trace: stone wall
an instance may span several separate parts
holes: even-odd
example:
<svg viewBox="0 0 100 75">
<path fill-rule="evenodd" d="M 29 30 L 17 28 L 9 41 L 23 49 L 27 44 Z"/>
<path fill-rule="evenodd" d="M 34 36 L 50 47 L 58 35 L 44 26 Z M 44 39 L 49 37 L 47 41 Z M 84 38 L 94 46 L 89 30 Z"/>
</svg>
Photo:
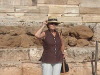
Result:
<svg viewBox="0 0 100 75">
<path fill-rule="evenodd" d="M 36 25 L 40 22 L 42 22 L 47 19 L 48 16 L 51 15 L 56 15 L 58 17 L 59 21 L 67 23 L 78 23 L 79 25 L 82 24 L 89 23 L 87 24 L 92 23 L 99 23 L 100 21 L 100 14 L 99 16 L 100 12 L 100 4 L 99 6 L 100 1 L 99 0 L 93 1 L 95 0 L 58 0 L 60 1 L 54 0 L 16 0 L 18 1 L 14 0 L 13 1 L 11 0 L 0 0 L 0 25 Z"/>
<path fill-rule="evenodd" d="M 93 1 L 95 0 L 58 0 L 60 1 L 54 0 L 16 0 L 18 1 L 14 0 L 13 1 L 11 0 L 0 0 L 0 25 L 10 26 L 14 26 L 18 25 L 23 26 L 38 26 L 42 24 L 40 23 L 44 21 L 49 17 L 47 16 L 53 15 L 57 16 L 59 21 L 65 23 L 63 24 L 73 25 L 71 24 L 76 25 L 84 25 L 92 27 L 95 27 L 95 31 L 96 33 L 94 37 L 97 37 L 98 36 L 98 40 L 100 38 L 97 34 L 100 34 L 99 32 L 99 28 L 100 28 L 98 25 L 100 24 L 100 1 L 98 0 Z"/>
<path fill-rule="evenodd" d="M 65 25 L 73 25 L 71 26 L 83 25 L 87 26 L 92 29 L 93 29 L 94 34 L 93 39 L 95 44 L 96 39 L 100 41 L 100 0 L 58 0 L 60 1 L 56 0 L 0 0 L 0 26 L 34 26 L 34 29 L 36 26 L 36 30 L 41 24 L 41 22 L 45 21 L 48 17 L 48 16 L 53 15 L 57 16 L 58 20 L 63 23 L 61 25 L 61 27 Z M 0 49 L 0 75 L 42 75 L 41 66 L 40 62 L 38 61 L 42 54 L 43 49 L 40 47 L 41 48 L 37 48 L 35 45 L 35 48 L 24 48 L 16 47 L 14 48 Z M 95 50 L 95 46 L 93 47 L 71 47 L 64 51 L 67 54 L 69 55 L 65 57 L 69 65 L 70 69 L 70 71 L 65 75 L 92 75 L 91 64 L 91 55 Z M 98 75 L 100 74 L 100 61 L 98 61 Z M 18 44 L 19 44 L 18 41 L 14 41 Z M 99 54 L 99 58 L 100 60 L 100 56 Z M 23 45 L 25 46 L 24 42 Z M 25 40 L 24 38 L 23 42 Z M 22 32 L 17 32 L 20 33 Z M 7 39 L 9 38 L 4 38 Z M 15 43 L 14 45 L 16 45 Z"/>
<path fill-rule="evenodd" d="M 14 48 L 4 49 L 0 49 L 0 75 L 42 75 L 42 71 L 41 62 L 37 60 L 39 60 L 42 54 L 43 50 L 43 48 L 41 47 L 32 47 L 30 48 Z M 91 59 L 91 55 L 93 51 L 94 53 L 95 49 L 94 47 L 86 47 L 82 48 L 84 47 L 77 48 L 79 47 L 74 47 L 72 48 L 67 49 L 69 50 L 65 50 L 65 54 L 67 51 L 68 55 L 66 56 L 66 60 L 68 64 L 70 69 L 68 73 L 67 71 L 64 75 L 92 75 L 92 66 L 90 61 Z M 98 75 L 100 74 L 100 61 L 98 61 L 98 67 L 97 71 Z M 100 59 L 100 54 L 99 57 Z M 62 73 L 61 75 L 63 75 Z"/>
</svg>

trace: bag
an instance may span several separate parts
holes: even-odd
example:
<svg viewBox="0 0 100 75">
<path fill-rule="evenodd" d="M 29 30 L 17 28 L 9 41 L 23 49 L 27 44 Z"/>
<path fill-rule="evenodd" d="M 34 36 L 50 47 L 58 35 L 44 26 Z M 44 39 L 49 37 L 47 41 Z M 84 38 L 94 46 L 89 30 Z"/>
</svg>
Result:
<svg viewBox="0 0 100 75">
<path fill-rule="evenodd" d="M 61 73 L 64 73 L 69 71 L 69 69 L 68 62 L 67 64 L 65 59 L 64 57 L 62 64 L 61 71 Z"/>
</svg>

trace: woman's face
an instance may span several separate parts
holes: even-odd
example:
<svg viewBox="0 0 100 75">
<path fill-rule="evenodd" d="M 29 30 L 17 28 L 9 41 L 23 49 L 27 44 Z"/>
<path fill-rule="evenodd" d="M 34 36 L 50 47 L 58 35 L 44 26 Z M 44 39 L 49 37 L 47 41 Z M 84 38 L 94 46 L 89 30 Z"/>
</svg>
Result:
<svg viewBox="0 0 100 75">
<path fill-rule="evenodd" d="M 55 23 L 49 23 L 48 25 L 49 29 L 56 29 L 57 24 Z"/>
</svg>

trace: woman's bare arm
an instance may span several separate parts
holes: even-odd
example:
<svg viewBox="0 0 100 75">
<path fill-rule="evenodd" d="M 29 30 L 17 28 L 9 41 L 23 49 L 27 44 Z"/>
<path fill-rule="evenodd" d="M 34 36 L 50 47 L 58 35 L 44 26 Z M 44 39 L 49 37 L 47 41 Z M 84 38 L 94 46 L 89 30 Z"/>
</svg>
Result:
<svg viewBox="0 0 100 75">
<path fill-rule="evenodd" d="M 62 53 L 64 53 L 65 47 L 65 43 L 62 35 L 61 33 L 60 37 L 62 45 L 61 48 Z"/>
<path fill-rule="evenodd" d="M 46 22 L 43 22 L 42 26 L 41 27 L 35 34 L 36 37 L 39 38 L 43 38 L 45 36 L 45 32 L 42 32 L 44 27 L 46 26 Z"/>
</svg>

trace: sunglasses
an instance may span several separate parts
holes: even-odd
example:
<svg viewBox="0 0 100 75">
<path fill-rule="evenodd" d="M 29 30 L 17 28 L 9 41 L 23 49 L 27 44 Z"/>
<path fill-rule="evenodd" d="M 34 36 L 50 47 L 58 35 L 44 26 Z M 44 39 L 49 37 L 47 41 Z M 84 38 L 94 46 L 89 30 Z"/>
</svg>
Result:
<svg viewBox="0 0 100 75">
<path fill-rule="evenodd" d="M 59 25 L 56 23 L 48 23 L 48 25 Z"/>
</svg>

